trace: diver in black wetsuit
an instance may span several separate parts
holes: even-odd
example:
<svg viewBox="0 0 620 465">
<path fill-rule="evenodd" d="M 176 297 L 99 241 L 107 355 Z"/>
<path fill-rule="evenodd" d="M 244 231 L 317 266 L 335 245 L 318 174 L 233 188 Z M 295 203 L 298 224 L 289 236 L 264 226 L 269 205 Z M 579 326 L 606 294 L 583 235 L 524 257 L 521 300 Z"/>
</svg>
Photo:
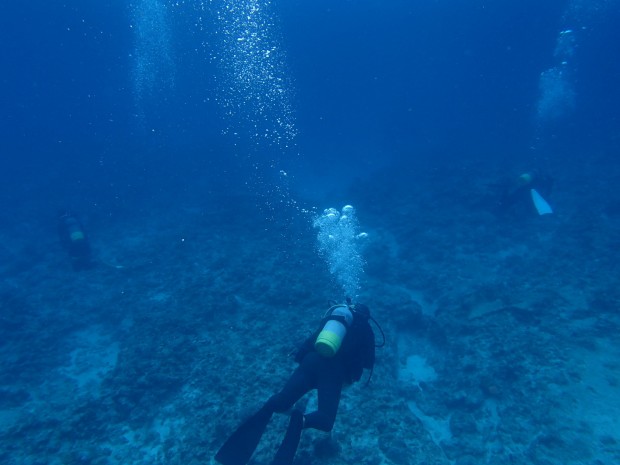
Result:
<svg viewBox="0 0 620 465">
<path fill-rule="evenodd" d="M 553 187 L 553 180 L 551 176 L 537 171 L 533 171 L 522 174 L 515 179 L 505 182 L 496 207 L 497 215 L 505 215 L 510 212 L 517 216 L 526 216 L 536 211 L 531 196 L 531 191 L 535 190 L 541 195 L 546 198 L 550 195 Z"/>
<path fill-rule="evenodd" d="M 58 214 L 58 233 L 61 243 L 68 253 L 73 269 L 77 271 L 88 269 L 93 266 L 90 243 L 80 220 L 73 214 L 66 210 L 61 210 Z"/>
<path fill-rule="evenodd" d="M 281 391 L 270 398 L 261 409 L 240 426 L 225 443 L 215 456 L 216 460 L 224 465 L 244 465 L 248 462 L 258 443 L 273 413 L 281 413 L 291 409 L 300 398 L 310 391 L 316 389 L 318 394 L 318 409 L 311 413 L 305 414 L 297 408 L 293 409 L 288 429 L 272 463 L 276 465 L 292 464 L 303 429 L 312 428 L 327 432 L 331 431 L 336 418 L 342 387 L 360 380 L 364 369 L 372 370 L 375 359 L 375 337 L 369 322 L 371 318 L 369 308 L 362 304 L 353 305 L 349 303 L 332 306 L 322 320 L 318 330 L 304 342 L 297 352 L 295 360 L 299 365 Z"/>
</svg>

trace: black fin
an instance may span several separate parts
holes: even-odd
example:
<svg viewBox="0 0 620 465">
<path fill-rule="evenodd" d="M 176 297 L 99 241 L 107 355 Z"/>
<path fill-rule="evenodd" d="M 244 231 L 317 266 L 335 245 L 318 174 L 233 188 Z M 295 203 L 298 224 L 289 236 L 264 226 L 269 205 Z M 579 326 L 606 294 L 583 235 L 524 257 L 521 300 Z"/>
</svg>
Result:
<svg viewBox="0 0 620 465">
<path fill-rule="evenodd" d="M 302 412 L 298 410 L 292 410 L 290 422 L 285 436 L 272 462 L 272 465 L 292 465 L 299 443 L 304 421 Z"/>
<path fill-rule="evenodd" d="M 272 410 L 264 407 L 243 423 L 228 439 L 216 454 L 215 459 L 223 465 L 244 465 L 249 461 L 261 438 L 272 415 Z"/>
</svg>

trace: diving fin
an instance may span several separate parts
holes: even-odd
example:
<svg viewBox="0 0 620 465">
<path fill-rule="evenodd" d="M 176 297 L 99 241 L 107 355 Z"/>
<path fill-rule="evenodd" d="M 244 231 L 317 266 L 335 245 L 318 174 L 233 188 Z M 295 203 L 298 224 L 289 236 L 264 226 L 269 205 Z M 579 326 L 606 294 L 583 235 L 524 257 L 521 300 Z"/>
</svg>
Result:
<svg viewBox="0 0 620 465">
<path fill-rule="evenodd" d="M 228 439 L 216 454 L 215 459 L 223 465 L 244 465 L 249 461 L 261 438 L 272 415 L 272 409 L 265 406 L 241 425 Z"/>
<path fill-rule="evenodd" d="M 551 214 L 553 211 L 551 207 L 548 203 L 535 189 L 531 189 L 530 191 L 533 203 L 539 215 Z"/>
<path fill-rule="evenodd" d="M 298 410 L 293 410 L 291 414 L 290 422 L 284 438 L 271 465 L 291 465 L 293 461 L 299 444 L 304 422 L 303 413 Z"/>
</svg>

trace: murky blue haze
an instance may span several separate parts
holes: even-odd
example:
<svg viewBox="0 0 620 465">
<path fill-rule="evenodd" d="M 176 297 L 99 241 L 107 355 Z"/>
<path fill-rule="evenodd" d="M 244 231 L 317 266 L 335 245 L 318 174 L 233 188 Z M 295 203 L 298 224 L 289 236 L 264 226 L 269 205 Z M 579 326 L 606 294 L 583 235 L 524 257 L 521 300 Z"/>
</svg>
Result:
<svg viewBox="0 0 620 465">
<path fill-rule="evenodd" d="M 618 0 L 436 0 L 166 0 L 2 1 L 0 20 L 0 462 L 8 464 L 207 464 L 238 423 L 279 388 L 295 365 L 286 355 L 316 327 L 330 300 L 366 302 L 386 333 L 386 346 L 378 350 L 372 382 L 345 390 L 332 434 L 304 431 L 295 464 L 616 464 L 620 459 L 620 377 L 618 258 L 620 223 L 620 33 Z M 270 463 L 288 420 L 277 416 L 250 463 Z"/>
</svg>

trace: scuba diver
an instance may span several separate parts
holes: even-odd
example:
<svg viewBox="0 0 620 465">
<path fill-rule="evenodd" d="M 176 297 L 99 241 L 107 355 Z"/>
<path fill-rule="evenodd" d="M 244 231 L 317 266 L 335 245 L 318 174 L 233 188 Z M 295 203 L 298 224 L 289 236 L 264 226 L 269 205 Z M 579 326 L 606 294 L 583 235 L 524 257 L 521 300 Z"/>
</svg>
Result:
<svg viewBox="0 0 620 465">
<path fill-rule="evenodd" d="M 507 183 L 504 187 L 497 205 L 497 210 L 498 214 L 502 215 L 512 211 L 518 214 L 528 214 L 533 211 L 531 206 L 533 206 L 538 215 L 542 215 L 552 213 L 552 209 L 545 199 L 548 198 L 551 193 L 553 185 L 553 179 L 548 175 L 544 175 L 535 171 L 522 174 L 515 179 Z"/>
<path fill-rule="evenodd" d="M 287 465 L 292 464 L 303 429 L 312 428 L 327 432 L 332 430 L 335 421 L 342 388 L 360 380 L 364 369 L 371 370 L 368 380 L 369 382 L 375 359 L 375 347 L 380 347 L 386 342 L 376 346 L 374 332 L 368 320 L 373 321 L 382 333 L 381 329 L 371 316 L 367 306 L 359 303 L 354 305 L 347 298 L 347 303 L 331 305 L 322 320 L 318 330 L 299 347 L 294 360 L 299 364 L 280 392 L 272 396 L 261 409 L 248 419 L 233 433 L 216 454 L 215 459 L 223 465 L 244 465 L 249 461 L 261 438 L 273 414 L 285 412 L 292 408 L 289 425 L 284 438 L 273 460 L 272 465 Z M 316 411 L 306 414 L 297 406 L 293 407 L 305 394 L 316 389 L 318 396 L 318 407 Z"/>
<path fill-rule="evenodd" d="M 67 250 L 73 269 L 76 271 L 84 270 L 92 267 L 91 249 L 88 238 L 85 232 L 82 224 L 77 217 L 67 210 L 61 210 L 58 215 L 58 232 L 60 240 L 63 246 Z"/>
</svg>

